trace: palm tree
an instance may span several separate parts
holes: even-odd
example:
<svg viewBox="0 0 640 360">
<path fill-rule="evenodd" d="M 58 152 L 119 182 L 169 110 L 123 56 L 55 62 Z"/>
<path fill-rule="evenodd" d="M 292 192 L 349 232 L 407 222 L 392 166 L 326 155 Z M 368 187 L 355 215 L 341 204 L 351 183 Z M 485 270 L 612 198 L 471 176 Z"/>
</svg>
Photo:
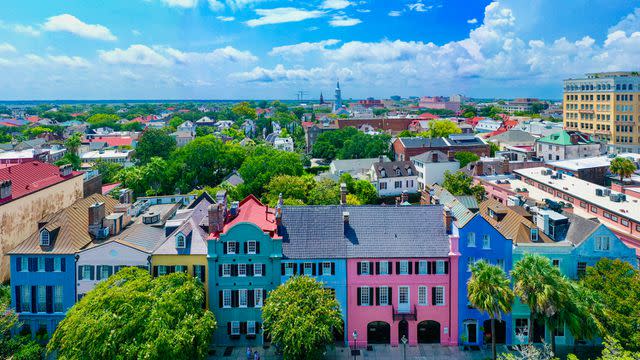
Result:
<svg viewBox="0 0 640 360">
<path fill-rule="evenodd" d="M 637 169 L 634 163 L 630 159 L 619 157 L 617 157 L 611 161 L 610 166 L 610 171 L 614 174 L 620 176 L 620 180 L 622 183 L 623 178 L 630 177 Z"/>
<path fill-rule="evenodd" d="M 469 300 L 473 306 L 479 310 L 488 314 L 491 320 L 492 355 L 494 360 L 496 359 L 495 318 L 501 319 L 501 314 L 510 312 L 514 298 L 514 294 L 510 287 L 510 282 L 504 270 L 496 266 L 491 265 L 484 261 L 480 261 L 473 265 L 471 269 L 472 273 L 471 277 L 468 281 L 467 286 Z"/>
</svg>

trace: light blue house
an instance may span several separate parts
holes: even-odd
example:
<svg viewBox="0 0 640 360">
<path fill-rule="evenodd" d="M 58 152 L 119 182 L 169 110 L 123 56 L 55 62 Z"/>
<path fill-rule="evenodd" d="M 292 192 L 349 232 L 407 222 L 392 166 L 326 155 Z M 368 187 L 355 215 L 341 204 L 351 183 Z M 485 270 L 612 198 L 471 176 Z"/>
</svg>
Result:
<svg viewBox="0 0 640 360">
<path fill-rule="evenodd" d="M 467 284 L 471 276 L 470 265 L 477 261 L 483 260 L 491 264 L 501 267 L 508 275 L 512 267 L 512 252 L 513 244 L 479 213 L 479 207 L 474 197 L 455 197 L 445 189 L 436 184 L 425 192 L 425 197 L 428 203 L 444 205 L 450 211 L 453 218 L 454 233 L 459 236 L 459 250 L 460 254 L 458 278 L 459 284 L 458 318 L 459 322 L 459 337 L 461 345 L 479 345 L 490 343 L 491 335 L 490 319 L 488 315 L 472 307 L 468 299 Z M 512 343 L 511 314 L 503 314 L 500 321 L 496 321 L 496 342 L 504 344 Z"/>
<path fill-rule="evenodd" d="M 340 305 L 344 324 L 344 329 L 335 329 L 334 334 L 337 341 L 348 341 L 347 337 L 349 333 L 346 328 L 347 320 L 347 289 L 346 240 L 344 236 L 338 236 L 334 238 L 331 234 L 338 234 L 342 235 L 344 231 L 342 227 L 343 221 L 337 212 L 328 212 L 319 207 L 307 206 L 303 207 L 284 207 L 282 213 L 282 219 L 279 223 L 278 232 L 282 239 L 283 258 L 280 271 L 282 284 L 295 275 L 304 275 L 312 277 L 323 283 L 325 287 L 332 290 Z"/>
<path fill-rule="evenodd" d="M 12 307 L 16 310 L 23 325 L 22 331 L 41 334 L 45 332 L 51 335 L 68 310 L 74 305 L 76 297 L 76 252 L 88 244 L 97 236 L 105 233 L 101 223 L 107 213 L 112 212 L 117 200 L 99 194 L 95 194 L 78 201 L 69 207 L 42 219 L 39 223 L 39 229 L 32 234 L 9 253 L 11 270 Z"/>
</svg>

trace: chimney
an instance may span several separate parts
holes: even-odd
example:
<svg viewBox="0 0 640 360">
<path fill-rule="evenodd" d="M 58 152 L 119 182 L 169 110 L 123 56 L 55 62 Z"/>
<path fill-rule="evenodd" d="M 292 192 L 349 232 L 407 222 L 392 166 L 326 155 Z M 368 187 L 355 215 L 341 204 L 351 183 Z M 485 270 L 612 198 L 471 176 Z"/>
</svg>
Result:
<svg viewBox="0 0 640 360">
<path fill-rule="evenodd" d="M 408 194 L 406 190 L 402 192 L 401 197 L 401 204 L 409 203 L 408 202 Z"/>
<path fill-rule="evenodd" d="M 340 186 L 340 204 L 342 205 L 346 205 L 347 192 L 347 188 L 346 183 L 341 183 Z"/>
<path fill-rule="evenodd" d="M 119 196 L 119 203 L 122 204 L 131 204 L 132 202 L 133 193 L 131 189 L 122 189 Z"/>
<path fill-rule="evenodd" d="M 88 232 L 92 234 L 98 238 L 100 231 L 103 227 L 103 221 L 105 217 L 105 204 L 102 202 L 97 202 L 93 204 L 88 208 Z"/>
<path fill-rule="evenodd" d="M 485 175 L 484 174 L 484 164 L 482 160 L 480 160 L 475 163 L 475 170 L 477 170 L 473 173 L 477 176 Z"/>
<path fill-rule="evenodd" d="M 72 168 L 70 164 L 64 164 L 66 165 L 62 165 L 59 167 L 60 175 L 61 177 L 65 177 L 70 175 L 72 171 Z"/>
<path fill-rule="evenodd" d="M 275 212 L 276 224 L 278 226 L 280 226 L 282 223 L 282 215 L 283 197 L 281 192 L 279 195 L 278 201 Z"/>
<path fill-rule="evenodd" d="M 432 161 L 433 163 L 437 163 L 438 161 L 438 154 L 437 152 L 433 152 L 432 155 Z"/>
<path fill-rule="evenodd" d="M 10 197 L 11 197 L 12 191 L 12 182 L 9 178 L 9 180 L 4 180 L 0 182 L 0 199 L 6 199 Z M 11 168 L 10 166 L 9 169 Z"/>
<path fill-rule="evenodd" d="M 222 203 L 218 202 L 215 204 L 211 204 L 208 208 L 208 230 L 210 234 L 219 234 L 223 231 L 225 217 L 224 216 L 225 212 L 225 208 L 224 208 Z"/>
<path fill-rule="evenodd" d="M 343 211 L 342 216 L 343 214 L 343 220 L 344 224 L 348 224 L 349 223 L 349 219 L 350 215 L 348 211 Z"/>
<path fill-rule="evenodd" d="M 379 155 L 379 163 L 383 163 L 384 161 L 384 155 Z"/>
<path fill-rule="evenodd" d="M 227 191 L 225 190 L 219 190 L 216 194 L 216 202 L 222 204 L 226 212 L 227 204 Z"/>
<path fill-rule="evenodd" d="M 502 172 L 500 173 L 504 174 L 510 172 L 510 166 L 509 159 L 508 158 L 504 158 L 502 162 Z"/>
<path fill-rule="evenodd" d="M 453 217 L 452 213 L 450 209 L 446 207 L 444 207 L 444 222 L 447 235 L 448 234 L 452 234 L 452 229 Z"/>
</svg>

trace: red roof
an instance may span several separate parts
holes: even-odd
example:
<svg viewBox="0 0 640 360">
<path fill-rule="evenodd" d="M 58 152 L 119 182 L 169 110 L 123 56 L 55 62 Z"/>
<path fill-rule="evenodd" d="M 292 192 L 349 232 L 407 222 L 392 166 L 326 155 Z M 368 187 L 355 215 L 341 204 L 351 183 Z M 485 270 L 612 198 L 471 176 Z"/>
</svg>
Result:
<svg viewBox="0 0 640 360">
<path fill-rule="evenodd" d="M 29 116 L 31 117 L 27 117 L 26 120 L 32 123 L 38 122 L 41 119 L 37 116 Z"/>
<path fill-rule="evenodd" d="M 424 113 L 418 116 L 420 117 L 418 118 L 423 119 L 431 120 L 434 119 L 439 119 L 440 117 L 430 113 Z"/>
<path fill-rule="evenodd" d="M 114 183 L 110 184 L 106 184 L 102 186 L 101 191 L 103 195 L 107 195 L 108 194 L 114 189 L 121 185 L 121 183 Z"/>
<path fill-rule="evenodd" d="M 480 121 L 484 119 L 483 117 L 473 117 L 471 118 L 466 120 L 466 123 L 475 127 L 478 123 Z"/>
<path fill-rule="evenodd" d="M 30 162 L 19 164 L 5 168 L 0 168 L 0 182 L 6 180 L 11 180 L 12 184 L 12 191 L 11 196 L 5 199 L 0 199 L 0 205 L 41 190 L 80 175 L 84 172 L 74 171 L 69 175 L 65 177 L 60 176 L 60 171 L 58 167 L 54 165 L 37 161 L 30 161 Z"/>
<path fill-rule="evenodd" d="M 13 123 L 7 122 L 0 122 L 0 126 L 13 127 L 17 127 L 18 125 Z"/>
<path fill-rule="evenodd" d="M 237 224 L 243 222 L 247 222 L 252 223 L 259 227 L 266 232 L 274 232 L 277 228 L 275 218 L 274 209 L 269 210 L 268 206 L 263 205 L 255 196 L 249 195 L 239 203 L 238 214 L 237 216 L 226 224 L 223 229 L 223 233 L 228 231 L 232 227 Z"/>
<path fill-rule="evenodd" d="M 93 143 L 94 142 L 102 142 L 106 143 L 110 147 L 127 146 L 131 146 L 132 144 L 133 139 L 129 136 L 121 137 L 104 137 L 100 136 L 90 140 L 89 142 Z"/>
<path fill-rule="evenodd" d="M 308 127 L 311 127 L 314 123 L 310 121 L 305 121 L 301 123 L 302 127 L 304 128 Z"/>
</svg>

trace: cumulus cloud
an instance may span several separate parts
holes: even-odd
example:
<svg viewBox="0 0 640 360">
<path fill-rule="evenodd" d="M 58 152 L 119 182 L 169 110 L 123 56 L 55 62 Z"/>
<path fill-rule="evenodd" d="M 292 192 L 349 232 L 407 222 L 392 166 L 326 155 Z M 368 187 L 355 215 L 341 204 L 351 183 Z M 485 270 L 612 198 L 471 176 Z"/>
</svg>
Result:
<svg viewBox="0 0 640 360">
<path fill-rule="evenodd" d="M 256 19 L 252 19 L 246 22 L 248 26 L 253 27 L 274 24 L 294 22 L 298 22 L 323 16 L 326 12 L 318 10 L 308 10 L 290 7 L 280 7 L 282 8 L 266 9 L 256 9 L 255 11 L 260 17 Z"/>
<path fill-rule="evenodd" d="M 466 23 L 471 24 L 476 24 L 478 22 L 477 18 L 473 18 L 466 21 L 468 22 Z"/>
<path fill-rule="evenodd" d="M 99 51 L 99 56 L 102 61 L 112 64 L 121 64 L 140 65 L 166 67 L 171 65 L 172 61 L 167 58 L 146 45 L 139 44 L 135 44 L 126 49 L 117 48 L 110 51 L 105 51 L 103 50 Z"/>
<path fill-rule="evenodd" d="M 410 9 L 408 10 L 419 12 L 426 12 L 434 7 L 431 5 L 428 6 L 426 5 L 420 1 L 418 1 L 418 2 L 410 4 L 409 4 L 406 6 Z"/>
<path fill-rule="evenodd" d="M 363 22 L 359 19 L 355 18 L 351 18 L 347 16 L 343 15 L 336 15 L 332 17 L 332 18 L 329 22 L 330 25 L 334 27 L 345 27 L 354 26 Z"/>
<path fill-rule="evenodd" d="M 388 16 L 393 17 L 397 17 L 401 16 L 402 12 L 401 11 L 393 10 L 388 13 Z"/>
<path fill-rule="evenodd" d="M 75 68 L 85 68 L 91 65 L 87 60 L 81 57 L 77 56 L 73 56 L 59 55 L 55 56 L 50 54 L 47 58 L 52 62 L 56 64 L 61 65 L 68 67 Z"/>
<path fill-rule="evenodd" d="M 317 51 L 323 51 L 329 46 L 338 44 L 341 40 L 333 39 L 330 39 L 317 42 L 304 42 L 296 44 L 274 47 L 268 54 L 274 56 L 280 55 L 285 56 L 301 56 L 307 53 Z"/>
<path fill-rule="evenodd" d="M 337 74 L 342 79 L 350 79 L 351 70 L 344 68 L 338 69 L 334 67 L 325 68 L 319 67 L 308 69 L 287 69 L 283 64 L 278 64 L 272 69 L 268 69 L 261 67 L 256 67 L 250 71 L 232 74 L 229 76 L 233 79 L 244 82 L 257 82 L 262 83 L 281 82 L 285 83 L 290 82 L 310 82 L 325 79 L 328 73 L 333 74 Z"/>
<path fill-rule="evenodd" d="M 0 53 L 9 53 L 9 52 L 13 53 L 17 52 L 16 48 L 12 45 L 8 43 L 4 42 L 6 43 L 0 43 Z"/>
<path fill-rule="evenodd" d="M 162 2 L 166 5 L 171 7 L 188 8 L 192 8 L 196 6 L 198 1 L 199 0 L 162 0 Z"/>
<path fill-rule="evenodd" d="M 213 11 L 220 11 L 224 9 L 225 5 L 219 0 L 208 0 L 209 8 Z"/>
<path fill-rule="evenodd" d="M 349 1 L 345 0 L 324 0 L 322 4 L 321 3 L 321 8 L 325 9 L 329 9 L 340 10 L 348 7 L 354 4 Z"/>
<path fill-rule="evenodd" d="M 41 32 L 32 26 L 28 25 L 17 24 L 12 27 L 14 32 L 32 36 L 38 36 L 42 33 Z"/>
<path fill-rule="evenodd" d="M 217 16 L 216 19 L 217 19 L 224 22 L 231 22 L 235 20 L 235 17 L 231 16 Z"/>
<path fill-rule="evenodd" d="M 640 31 L 640 8 L 636 8 L 633 13 L 631 13 L 621 19 L 617 24 L 613 26 L 609 29 L 609 33 L 612 33 L 616 31 L 622 31 L 629 34 Z"/>
<path fill-rule="evenodd" d="M 114 41 L 117 39 L 106 26 L 95 24 L 88 24 L 69 14 L 62 14 L 48 18 L 42 27 L 45 31 L 56 32 L 68 32 L 85 38 L 109 41 Z"/>
</svg>

